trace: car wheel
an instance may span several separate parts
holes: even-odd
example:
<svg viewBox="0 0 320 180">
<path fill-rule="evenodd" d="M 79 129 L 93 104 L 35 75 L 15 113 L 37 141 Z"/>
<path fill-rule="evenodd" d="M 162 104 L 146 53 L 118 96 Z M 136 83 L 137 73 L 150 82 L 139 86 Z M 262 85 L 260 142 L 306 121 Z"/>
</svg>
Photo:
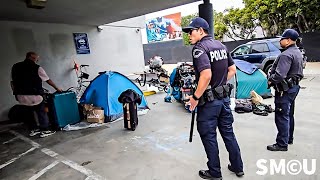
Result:
<svg viewBox="0 0 320 180">
<path fill-rule="evenodd" d="M 264 71 L 267 75 L 270 74 L 271 68 L 273 64 L 270 64 L 266 66 L 264 70 Z"/>
</svg>

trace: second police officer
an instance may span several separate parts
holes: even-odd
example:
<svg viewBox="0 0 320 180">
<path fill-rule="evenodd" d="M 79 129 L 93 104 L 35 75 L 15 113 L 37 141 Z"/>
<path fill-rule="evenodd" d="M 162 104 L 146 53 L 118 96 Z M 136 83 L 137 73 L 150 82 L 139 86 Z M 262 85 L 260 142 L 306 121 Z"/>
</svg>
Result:
<svg viewBox="0 0 320 180">
<path fill-rule="evenodd" d="M 208 34 L 209 28 L 209 24 L 202 18 L 198 17 L 193 19 L 189 26 L 182 28 L 184 32 L 189 34 L 190 43 L 194 45 L 192 52 L 193 61 L 196 77 L 197 87 L 193 94 L 190 98 L 189 103 L 191 112 L 197 107 L 197 129 L 200 135 L 208 160 L 207 164 L 208 170 L 199 170 L 199 176 L 204 179 L 221 180 L 222 178 L 220 163 L 216 128 L 218 128 L 225 144 L 226 148 L 229 153 L 229 162 L 228 169 L 233 172 L 239 177 L 244 175 L 243 170 L 243 163 L 241 158 L 240 149 L 233 131 L 232 124 L 234 120 L 230 107 L 230 99 L 229 97 L 232 86 L 227 85 L 227 80 L 231 79 L 236 74 L 236 67 L 225 46 L 219 41 L 213 40 L 212 36 Z"/>
<path fill-rule="evenodd" d="M 276 143 L 272 145 L 267 146 L 267 149 L 271 151 L 288 151 L 288 144 L 293 144 L 294 120 L 294 109 L 295 99 L 298 94 L 300 89 L 299 82 L 303 77 L 303 57 L 299 49 L 296 44 L 297 39 L 298 40 L 299 36 L 298 32 L 292 29 L 286 29 L 283 33 L 280 42 L 281 47 L 285 49 L 277 58 L 274 63 L 271 69 L 268 80 L 268 84 L 275 88 L 275 122 L 278 132 L 276 139 Z"/>
</svg>

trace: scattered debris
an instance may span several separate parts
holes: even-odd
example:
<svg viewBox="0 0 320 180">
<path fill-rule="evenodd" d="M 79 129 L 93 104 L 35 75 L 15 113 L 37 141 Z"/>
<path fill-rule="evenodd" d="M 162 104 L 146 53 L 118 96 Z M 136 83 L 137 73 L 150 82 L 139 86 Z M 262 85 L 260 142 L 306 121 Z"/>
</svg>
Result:
<svg viewBox="0 0 320 180">
<path fill-rule="evenodd" d="M 134 136 L 134 137 L 130 139 L 135 140 L 142 138 L 139 136 Z"/>
<path fill-rule="evenodd" d="M 97 127 L 103 126 L 107 126 L 108 128 L 107 123 L 91 123 L 85 122 L 81 122 L 73 125 L 71 125 L 69 124 L 64 127 L 63 130 L 66 131 L 78 130 Z"/>
<path fill-rule="evenodd" d="M 81 162 L 81 166 L 84 166 L 89 164 L 93 162 L 91 161 L 87 161 L 82 163 Z"/>
<path fill-rule="evenodd" d="M 316 78 L 314 77 L 313 77 L 308 81 L 311 81 Z"/>
<path fill-rule="evenodd" d="M 149 96 L 157 93 L 155 92 L 157 91 L 145 91 L 143 92 L 144 96 Z"/>
</svg>

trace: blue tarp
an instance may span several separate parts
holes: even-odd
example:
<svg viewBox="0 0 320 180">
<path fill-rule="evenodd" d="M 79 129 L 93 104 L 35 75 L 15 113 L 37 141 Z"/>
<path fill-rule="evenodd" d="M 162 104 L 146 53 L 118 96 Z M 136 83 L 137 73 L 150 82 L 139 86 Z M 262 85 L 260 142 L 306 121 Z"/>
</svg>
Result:
<svg viewBox="0 0 320 180">
<path fill-rule="evenodd" d="M 238 69 L 245 73 L 250 75 L 254 73 L 257 69 L 258 71 L 258 67 L 253 64 L 246 62 L 246 61 L 234 59 L 235 64 Z"/>
<path fill-rule="evenodd" d="M 179 87 L 176 85 L 174 85 L 174 82 L 177 71 L 177 68 L 174 68 L 170 76 L 170 86 L 172 87 L 171 91 L 172 89 L 172 92 L 170 92 L 173 97 L 178 101 L 182 100 L 181 99 L 181 96 L 180 87 Z"/>
<path fill-rule="evenodd" d="M 105 122 L 115 120 L 123 115 L 123 109 L 122 104 L 118 102 L 118 98 L 122 92 L 127 91 L 125 90 L 131 89 L 138 93 L 138 94 L 142 96 L 142 101 L 138 108 L 141 109 L 148 109 L 147 101 L 144 96 L 142 91 L 130 80 L 125 76 L 117 72 L 110 71 L 99 75 L 92 81 L 83 94 L 80 100 L 80 104 L 92 104 L 97 107 L 103 107 L 106 119 Z"/>
</svg>

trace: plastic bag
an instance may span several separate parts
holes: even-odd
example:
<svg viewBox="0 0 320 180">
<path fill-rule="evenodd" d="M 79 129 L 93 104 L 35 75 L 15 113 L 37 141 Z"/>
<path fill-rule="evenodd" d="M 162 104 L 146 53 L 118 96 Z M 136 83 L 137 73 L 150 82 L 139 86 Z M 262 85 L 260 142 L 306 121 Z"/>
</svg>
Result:
<svg viewBox="0 0 320 180">
<path fill-rule="evenodd" d="M 255 104 L 259 105 L 260 104 L 263 102 L 263 98 L 253 90 L 253 91 L 250 92 L 252 103 Z"/>
</svg>

